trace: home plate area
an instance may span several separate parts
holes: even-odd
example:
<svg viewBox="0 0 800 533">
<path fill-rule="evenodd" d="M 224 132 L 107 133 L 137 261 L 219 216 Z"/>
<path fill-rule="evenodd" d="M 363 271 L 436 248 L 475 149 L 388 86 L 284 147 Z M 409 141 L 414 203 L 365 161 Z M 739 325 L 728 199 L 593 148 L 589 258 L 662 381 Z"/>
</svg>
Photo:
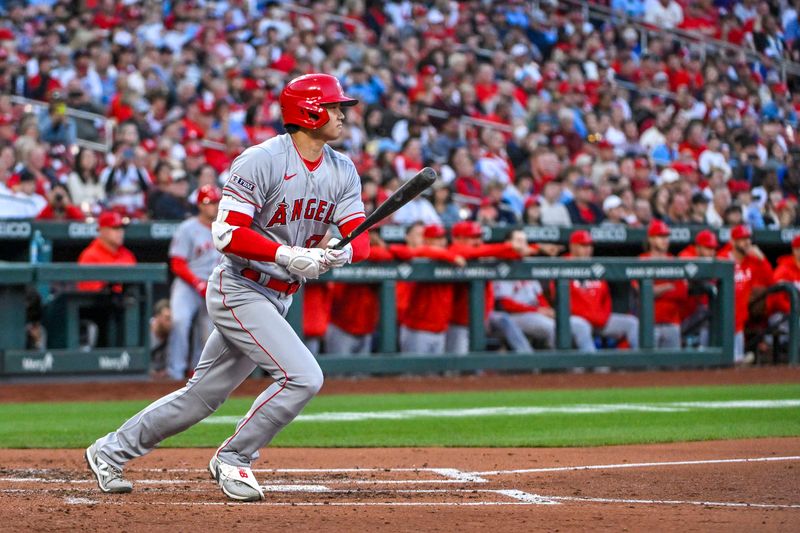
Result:
<svg viewBox="0 0 800 533">
<path fill-rule="evenodd" d="M 254 472 L 264 488 L 266 500 L 254 503 L 233 503 L 224 496 L 203 466 L 212 450 L 163 449 L 130 464 L 125 475 L 134 482 L 133 494 L 102 494 L 81 460 L 82 450 L 0 450 L 0 505 L 16 526 L 48 523 L 48 528 L 80 529 L 87 519 L 112 523 L 112 517 L 126 516 L 125 531 L 167 530 L 170 523 L 215 528 L 229 523 L 231 510 L 244 521 L 261 520 L 307 520 L 309 530 L 362 530 L 336 526 L 336 520 L 356 514 L 368 529 L 412 530 L 412 526 L 431 531 L 484 531 L 491 521 L 495 531 L 515 530 L 511 525 L 528 524 L 520 530 L 555 529 L 555 525 L 567 530 L 599 527 L 665 528 L 668 524 L 694 524 L 701 529 L 720 527 L 728 530 L 793 529 L 800 523 L 800 494 L 798 486 L 800 438 L 588 448 L 540 449 L 457 449 L 435 448 L 380 449 L 268 449 Z M 0 532 L 12 522 L 0 523 Z"/>
</svg>

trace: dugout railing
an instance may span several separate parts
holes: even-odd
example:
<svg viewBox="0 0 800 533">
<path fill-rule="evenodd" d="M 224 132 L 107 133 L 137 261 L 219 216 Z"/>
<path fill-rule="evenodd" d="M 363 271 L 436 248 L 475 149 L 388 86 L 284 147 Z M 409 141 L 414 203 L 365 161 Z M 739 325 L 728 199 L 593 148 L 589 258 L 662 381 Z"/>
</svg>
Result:
<svg viewBox="0 0 800 533">
<path fill-rule="evenodd" d="M 733 262 L 716 260 L 668 261 L 598 258 L 575 260 L 537 258 L 511 262 L 474 262 L 463 268 L 421 260 L 405 263 L 356 265 L 334 270 L 322 279 L 336 282 L 377 284 L 382 304 L 378 335 L 378 353 L 367 357 L 354 357 L 350 355 L 323 355 L 318 358 L 323 369 L 330 374 L 416 373 L 449 371 L 563 369 L 581 367 L 639 368 L 644 367 L 708 367 L 733 365 L 734 307 Z M 395 304 L 395 286 L 398 281 L 464 283 L 470 284 L 470 353 L 464 356 L 450 355 L 397 354 L 397 330 Z M 537 279 L 555 286 L 556 350 L 536 350 L 529 354 L 485 352 L 484 283 L 490 280 Z M 590 354 L 573 349 L 570 328 L 570 281 L 603 279 L 612 283 L 639 283 L 640 348 L 636 350 L 603 350 Z M 656 279 L 708 280 L 717 286 L 716 296 L 711 299 L 710 346 L 690 349 L 658 349 L 654 344 L 653 284 Z M 302 306 L 293 304 L 288 318 L 297 332 L 302 332 Z M 302 290 L 295 297 L 302 300 Z"/>
<path fill-rule="evenodd" d="M 16 263 L 0 264 L 0 376 L 30 376 L 98 374 L 147 374 L 150 363 L 149 319 L 153 303 L 154 284 L 167 282 L 167 269 L 165 264 L 142 264 L 134 266 L 79 266 L 73 263 L 24 264 Z M 83 348 L 78 343 L 82 309 L 99 310 L 104 327 L 108 328 L 109 337 L 117 339 L 113 346 L 89 349 Z M 42 291 L 44 295 L 42 299 L 42 321 L 47 331 L 47 346 L 45 350 L 26 349 L 27 329 L 29 325 L 30 295 Z M 115 285 L 114 289 L 93 293 L 74 290 L 76 282 L 102 280 Z"/>
</svg>

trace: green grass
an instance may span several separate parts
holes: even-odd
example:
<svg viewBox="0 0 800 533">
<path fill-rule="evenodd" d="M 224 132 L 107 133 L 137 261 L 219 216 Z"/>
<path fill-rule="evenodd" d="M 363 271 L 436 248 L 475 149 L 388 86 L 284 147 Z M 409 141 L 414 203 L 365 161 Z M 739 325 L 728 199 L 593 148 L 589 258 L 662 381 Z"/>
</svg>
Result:
<svg viewBox="0 0 800 533">
<path fill-rule="evenodd" d="M 280 434 L 272 445 L 297 447 L 477 446 L 578 446 L 786 436 L 800 436 L 800 407 L 772 408 L 693 408 L 678 412 L 553 413 L 454 417 L 431 416 L 397 420 L 325 421 L 297 420 Z M 337 412 L 375 412 L 417 409 L 458 409 L 504 407 L 551 407 L 593 404 L 660 404 L 674 402 L 779 400 L 800 400 L 800 384 L 651 388 L 632 388 L 605 390 L 509 391 L 452 393 L 320 396 L 309 404 L 302 415 Z M 65 448 L 82 447 L 115 428 L 150 402 L 137 401 L 96 402 L 0 404 L 0 448 Z M 202 423 L 166 441 L 165 447 L 215 447 L 231 433 L 234 424 L 210 424 Z M 242 416 L 250 406 L 253 398 L 232 398 L 214 416 Z"/>
</svg>

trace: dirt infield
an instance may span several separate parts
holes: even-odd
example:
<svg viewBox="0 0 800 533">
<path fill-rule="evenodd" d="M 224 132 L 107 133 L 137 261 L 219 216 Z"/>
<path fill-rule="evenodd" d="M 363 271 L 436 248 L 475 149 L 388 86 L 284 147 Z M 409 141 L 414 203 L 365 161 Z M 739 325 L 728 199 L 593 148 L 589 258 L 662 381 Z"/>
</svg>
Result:
<svg viewBox="0 0 800 533">
<path fill-rule="evenodd" d="M 127 473 L 136 485 L 132 495 L 101 495 L 84 464 L 81 450 L 0 450 L 0 530 L 5 531 L 257 531 L 282 531 L 290 528 L 318 532 L 382 531 L 491 532 L 552 531 L 791 531 L 800 527 L 799 438 L 575 449 L 270 449 L 256 472 L 268 495 L 265 501 L 248 504 L 229 503 L 203 469 L 212 450 L 159 450 L 130 464 Z"/>
<path fill-rule="evenodd" d="M 0 450 L 0 531 L 171 531 L 284 531 L 290 529 L 318 532 L 391 531 L 477 532 L 578 531 L 800 531 L 800 438 L 787 438 L 587 448 L 266 449 L 255 471 L 268 496 L 265 501 L 248 504 L 229 503 L 205 470 L 212 449 L 162 449 L 129 464 L 125 474 L 136 483 L 130 495 L 102 495 L 84 463 L 83 450 Z M 613 387 L 800 382 L 800 370 L 782 367 L 731 370 L 589 374 L 562 374 L 328 380 L 324 393 L 352 393 Z M 135 383 L 7 384 L 0 387 L 0 402 L 129 399 L 153 399 L 178 387 L 176 383 Z M 237 391 L 237 395 L 255 395 L 266 387 L 266 380 L 249 380 Z"/>
</svg>

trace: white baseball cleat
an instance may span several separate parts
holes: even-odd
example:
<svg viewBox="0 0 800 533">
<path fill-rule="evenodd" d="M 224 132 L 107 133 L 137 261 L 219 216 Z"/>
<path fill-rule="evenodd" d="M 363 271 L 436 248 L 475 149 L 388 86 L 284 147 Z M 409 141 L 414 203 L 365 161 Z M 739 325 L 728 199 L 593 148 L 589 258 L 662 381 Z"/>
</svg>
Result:
<svg viewBox="0 0 800 533">
<path fill-rule="evenodd" d="M 252 501 L 258 501 L 264 499 L 264 494 L 252 471 L 249 467 L 242 467 L 229 465 L 224 463 L 216 455 L 211 458 L 209 465 L 209 471 L 213 479 L 217 481 L 222 490 L 225 495 L 234 500 L 247 502 Z"/>
<path fill-rule="evenodd" d="M 111 465 L 99 457 L 94 443 L 85 450 L 85 457 L 89 467 L 97 479 L 98 485 L 101 491 L 107 493 L 130 493 L 133 487 L 132 483 L 122 477 L 122 471 Z"/>
</svg>

